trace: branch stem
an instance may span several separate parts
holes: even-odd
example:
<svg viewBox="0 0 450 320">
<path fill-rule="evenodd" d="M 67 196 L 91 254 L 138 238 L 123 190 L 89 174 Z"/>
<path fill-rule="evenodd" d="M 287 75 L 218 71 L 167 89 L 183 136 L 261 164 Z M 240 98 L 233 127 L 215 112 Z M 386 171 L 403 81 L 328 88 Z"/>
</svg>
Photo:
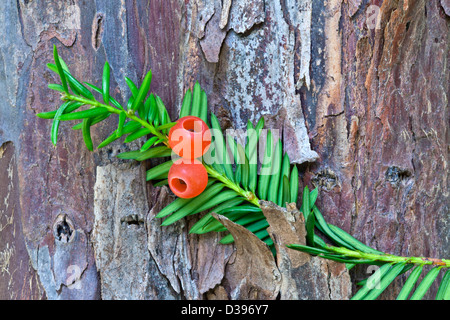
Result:
<svg viewBox="0 0 450 320">
<path fill-rule="evenodd" d="M 450 260 L 446 259 L 439 259 L 420 257 L 406 257 L 398 256 L 387 254 L 381 254 L 363 253 L 365 252 L 351 250 L 343 247 L 327 246 L 326 247 L 327 250 L 349 257 L 360 259 L 364 259 L 378 261 L 397 263 L 403 262 L 421 265 L 432 265 L 441 266 L 446 268 L 450 268 Z"/>
<path fill-rule="evenodd" d="M 102 107 L 107 109 L 111 113 L 119 114 L 124 111 L 116 108 L 112 106 L 100 103 L 100 102 L 69 94 L 65 94 L 63 97 L 64 100 L 78 101 L 86 105 L 90 105 L 94 107 Z M 152 134 L 156 136 L 168 147 L 168 137 L 160 132 L 152 125 L 136 116 L 134 113 L 125 112 L 126 116 L 130 119 L 140 124 L 144 127 L 148 129 Z"/>
<path fill-rule="evenodd" d="M 227 187 L 235 191 L 245 198 L 248 201 L 258 207 L 260 207 L 259 200 L 253 192 L 242 189 L 239 185 L 235 183 L 225 176 L 221 174 L 215 170 L 210 166 L 206 164 L 204 164 L 204 166 L 210 176 L 222 182 Z"/>
</svg>

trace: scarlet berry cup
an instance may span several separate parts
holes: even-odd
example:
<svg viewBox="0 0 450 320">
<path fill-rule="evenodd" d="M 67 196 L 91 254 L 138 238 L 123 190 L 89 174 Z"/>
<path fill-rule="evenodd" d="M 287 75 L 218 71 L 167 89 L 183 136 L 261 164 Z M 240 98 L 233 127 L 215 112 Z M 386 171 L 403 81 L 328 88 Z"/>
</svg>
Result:
<svg viewBox="0 0 450 320">
<path fill-rule="evenodd" d="M 197 196 L 203 192 L 208 182 L 208 175 L 206 170 L 202 163 L 195 159 L 189 160 L 183 159 L 179 159 L 173 163 L 168 174 L 168 183 L 170 188 L 174 194 L 181 198 L 192 198 Z"/>
<path fill-rule="evenodd" d="M 185 159 L 193 159 L 198 158 L 204 155 L 210 146 L 211 142 L 211 133 L 206 123 L 200 118 L 193 116 L 187 116 L 179 119 L 176 125 L 172 127 L 169 132 L 168 139 L 169 145 L 173 152 Z"/>
</svg>

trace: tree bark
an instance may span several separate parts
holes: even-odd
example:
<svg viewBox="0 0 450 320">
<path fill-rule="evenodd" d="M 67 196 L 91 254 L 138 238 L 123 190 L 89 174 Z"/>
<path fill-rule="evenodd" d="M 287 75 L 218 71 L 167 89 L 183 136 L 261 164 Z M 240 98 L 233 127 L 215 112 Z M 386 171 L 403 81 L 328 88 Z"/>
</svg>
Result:
<svg viewBox="0 0 450 320">
<path fill-rule="evenodd" d="M 145 169 L 155 164 L 124 161 L 114 157 L 120 152 L 136 149 L 143 141 L 125 145 L 121 140 L 103 149 L 87 152 L 80 133 L 62 123 L 56 148 L 50 142 L 51 122 L 37 118 L 36 113 L 54 110 L 60 105 L 59 95 L 46 87 L 58 81 L 45 64 L 53 62 L 52 48 L 54 44 L 76 78 L 99 85 L 105 60 L 111 64 L 112 94 L 121 103 L 129 97 L 124 75 L 140 83 L 147 70 L 153 70 L 151 90 L 163 100 L 172 118 L 177 116 L 184 92 L 198 80 L 208 95 L 208 108 L 217 115 L 223 128 L 240 129 L 264 116 L 269 127 L 280 129 L 290 159 L 300 167 L 300 186 L 319 187 L 318 205 L 326 219 L 374 248 L 395 255 L 450 257 L 450 230 L 448 180 L 449 15 L 450 6 L 447 0 L 344 0 L 210 0 L 109 0 L 81 1 L 5 0 L 0 3 L 0 192 L 0 271 L 0 299 L 348 299 L 351 295 L 349 276 L 343 265 L 284 249 L 288 241 L 304 242 L 304 225 L 301 214 L 292 207 L 287 210 L 267 206 L 265 212 L 278 253 L 276 260 L 262 243 L 246 230 L 223 220 L 236 237 L 235 245 L 219 245 L 220 234 L 193 235 L 187 232 L 200 216 L 190 216 L 168 227 L 161 227 L 157 212 L 174 198 L 166 187 L 156 188 L 145 182 Z M 91 130 L 95 146 L 117 127 L 113 116 Z M 395 299 L 405 278 L 401 276 L 380 298 Z M 361 280 L 371 270 L 361 267 L 352 272 L 353 280 Z M 425 298 L 433 299 L 438 288 L 434 284 Z M 283 218 L 273 219 L 273 209 Z M 259 265 L 254 271 L 249 265 Z"/>
</svg>

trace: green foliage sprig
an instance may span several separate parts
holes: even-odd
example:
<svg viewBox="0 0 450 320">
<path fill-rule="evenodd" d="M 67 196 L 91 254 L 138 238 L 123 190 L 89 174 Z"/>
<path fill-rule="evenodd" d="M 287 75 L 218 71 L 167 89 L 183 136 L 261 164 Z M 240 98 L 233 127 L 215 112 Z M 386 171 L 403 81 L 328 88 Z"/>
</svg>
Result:
<svg viewBox="0 0 450 320">
<path fill-rule="evenodd" d="M 257 144 L 265 121 L 262 117 L 255 126 L 249 121 L 247 129 L 253 129 L 253 136 L 249 137 L 244 147 L 232 138 L 224 139 L 218 118 L 212 112 L 208 120 L 207 95 L 197 82 L 191 90 L 187 90 L 182 103 L 180 117 L 191 115 L 199 117 L 220 134 L 214 136 L 213 144 L 221 163 L 204 164 L 209 176 L 209 183 L 201 195 L 192 199 L 178 198 L 158 213 L 157 218 L 165 218 L 161 225 L 169 225 L 185 217 L 214 208 L 215 212 L 226 216 L 233 221 L 248 228 L 269 246 L 274 245 L 266 230 L 268 224 L 260 208 L 259 199 L 270 200 L 282 206 L 287 202 L 296 202 L 298 197 L 298 171 L 295 165 L 291 170 L 288 154 L 282 154 L 282 143 L 279 138 L 274 148 L 272 133 L 268 132 L 266 140 L 268 146 L 264 160 L 264 166 L 278 173 L 274 175 L 258 175 L 258 165 L 256 161 Z M 128 78 L 124 79 L 132 92 L 125 109 L 109 94 L 110 66 L 105 62 L 101 88 L 87 82 L 83 84 L 73 77 L 54 46 L 54 63 L 47 66 L 59 75 L 62 85 L 52 84 L 48 88 L 61 92 L 64 103 L 58 110 L 37 114 L 39 118 L 54 119 L 51 134 L 52 143 L 56 144 L 58 129 L 60 121 L 80 120 L 79 124 L 72 126 L 74 130 L 82 130 L 83 138 L 87 148 L 93 150 L 90 127 L 106 119 L 112 114 L 119 114 L 118 128 L 97 147 L 102 148 L 125 135 L 125 143 L 133 141 L 144 136 L 150 136 L 139 150 L 122 153 L 118 157 L 124 159 L 146 160 L 152 158 L 163 158 L 167 161 L 148 170 L 146 174 L 147 181 L 151 181 L 157 186 L 167 185 L 167 176 L 173 160 L 166 160 L 172 154 L 168 144 L 167 130 L 174 125 L 161 99 L 157 96 L 149 92 L 151 80 L 151 71 L 146 74 L 140 88 Z M 215 231 L 225 231 L 224 227 L 208 213 L 191 228 L 190 232 L 199 234 Z M 220 242 L 225 244 L 233 242 L 231 235 L 227 235 Z M 98 101 L 93 94 L 99 94 L 104 101 Z M 88 106 L 85 110 L 77 111 L 81 106 Z"/>
<path fill-rule="evenodd" d="M 380 266 L 378 270 L 367 279 L 359 283 L 361 287 L 351 300 L 374 300 L 399 276 L 414 268 L 398 295 L 397 300 L 405 300 L 410 296 L 411 300 L 421 300 L 437 277 L 441 269 L 447 269 L 439 287 L 435 300 L 450 300 L 450 259 L 436 259 L 421 257 L 404 257 L 388 254 L 374 249 L 362 243 L 338 227 L 327 223 L 315 203 L 317 196 L 317 189 L 310 192 L 306 186 L 303 193 L 303 201 L 301 209 L 305 217 L 307 234 L 307 245 L 293 244 L 288 245 L 289 248 L 343 263 L 350 269 L 357 264 L 374 265 Z M 425 276 L 411 296 L 413 290 L 425 266 L 433 267 Z M 314 232 L 318 230 L 337 246 L 332 246 L 328 244 Z"/>
<path fill-rule="evenodd" d="M 49 69 L 57 73 L 61 79 L 62 85 L 50 84 L 48 88 L 62 92 L 61 100 L 65 101 L 59 109 L 53 111 L 36 114 L 39 117 L 45 119 L 53 119 L 51 134 L 52 143 L 56 145 L 60 121 L 81 120 L 81 122 L 73 127 L 74 130 L 82 130 L 83 138 L 87 148 L 92 152 L 93 146 L 90 131 L 90 127 L 106 119 L 112 114 L 119 114 L 119 124 L 117 129 L 103 142 L 98 146 L 101 148 L 118 139 L 125 134 L 135 134 L 126 142 L 129 142 L 147 134 L 151 134 L 157 138 L 152 145 L 164 144 L 168 150 L 165 132 L 176 123 L 171 123 L 166 109 L 159 101 L 159 97 L 150 94 L 149 98 L 144 102 L 149 90 L 152 75 L 149 71 L 144 79 L 143 84 L 138 90 L 129 78 L 127 82 L 133 94 L 128 101 L 126 110 L 116 100 L 109 95 L 109 80 L 110 69 L 109 64 L 105 62 L 102 85 L 101 89 L 87 82 L 83 84 L 73 77 L 64 61 L 59 57 L 55 45 L 54 50 L 55 64 L 48 64 Z M 87 87 L 102 95 L 103 103 L 99 102 Z M 75 111 L 84 105 L 91 108 L 80 111 Z"/>
<path fill-rule="evenodd" d="M 187 216 L 209 211 L 190 229 L 190 233 L 199 234 L 226 231 L 225 227 L 210 214 L 212 210 L 247 228 L 263 241 L 274 251 L 273 242 L 267 231 L 268 224 L 260 208 L 259 200 L 267 200 L 283 207 L 288 203 L 297 202 L 299 195 L 299 176 L 297 166 L 291 164 L 287 153 L 283 153 L 282 139 L 275 141 L 271 131 L 267 132 L 264 157 L 260 167 L 276 174 L 258 174 L 257 151 L 264 123 L 263 117 L 254 125 L 248 121 L 247 128 L 251 133 L 244 146 L 228 136 L 225 140 L 217 118 L 212 112 L 208 119 L 207 97 L 197 81 L 192 90 L 188 89 L 182 102 L 179 118 L 190 115 L 199 117 L 220 135 L 214 135 L 212 144 L 220 163 L 204 164 L 209 177 L 206 189 L 197 197 L 190 199 L 177 198 L 158 213 L 157 218 L 165 218 L 161 225 L 169 225 Z M 119 116 L 117 128 L 96 148 L 101 148 L 126 135 L 125 144 L 147 135 L 147 140 L 139 150 L 121 153 L 118 158 L 142 161 L 153 158 L 162 158 L 164 162 L 146 171 L 146 179 L 158 186 L 166 185 L 172 161 L 167 159 L 172 153 L 168 143 L 168 131 L 174 125 L 160 97 L 150 92 L 152 73 L 148 72 L 139 87 L 129 79 L 124 78 L 132 94 L 124 107 L 110 95 L 110 66 L 106 61 L 103 71 L 101 88 L 86 82 L 82 83 L 73 77 L 64 61 L 60 58 L 55 45 L 54 50 L 55 64 L 47 64 L 50 69 L 59 75 L 62 84 L 49 84 L 49 88 L 60 92 L 63 103 L 57 110 L 36 114 L 42 119 L 52 119 L 51 142 L 56 145 L 60 121 L 81 120 L 72 129 L 81 130 L 86 147 L 92 151 L 94 147 L 89 128 L 115 114 Z M 422 281 L 410 299 L 421 299 L 442 268 L 449 268 L 449 261 L 413 257 L 405 258 L 386 254 L 367 246 L 336 226 L 327 223 L 315 204 L 318 196 L 318 188 L 311 191 L 306 186 L 303 192 L 301 210 L 306 220 L 307 246 L 291 244 L 289 248 L 345 263 L 349 269 L 358 264 L 372 264 L 381 266 L 376 273 L 361 283 L 362 287 L 353 299 L 374 299 L 398 276 L 415 266 L 398 298 L 407 298 L 426 264 L 436 265 Z M 436 299 L 450 299 L 450 277 L 448 269 L 439 288 Z M 329 245 L 314 232 L 316 228 L 338 247 Z M 224 244 L 234 242 L 229 233 L 219 241 Z M 103 101 L 98 101 L 94 95 L 99 95 Z M 380 279 L 377 286 L 373 287 L 376 279 Z M 236 165 L 231 164 L 230 154 Z M 85 105 L 85 110 L 76 111 Z"/>
</svg>

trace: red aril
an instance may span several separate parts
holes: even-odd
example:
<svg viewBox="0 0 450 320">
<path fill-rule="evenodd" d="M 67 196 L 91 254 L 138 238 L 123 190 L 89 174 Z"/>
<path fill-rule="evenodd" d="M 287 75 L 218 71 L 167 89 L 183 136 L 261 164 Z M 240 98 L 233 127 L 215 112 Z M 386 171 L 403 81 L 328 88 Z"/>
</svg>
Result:
<svg viewBox="0 0 450 320">
<path fill-rule="evenodd" d="M 193 116 L 186 116 L 178 120 L 176 125 L 171 128 L 168 138 L 169 142 L 169 145 L 174 152 L 181 157 L 187 159 L 193 159 L 201 157 L 208 149 L 211 143 L 211 133 L 206 123 L 200 118 Z"/>
<path fill-rule="evenodd" d="M 181 198 L 192 198 L 197 196 L 203 192 L 208 182 L 208 175 L 206 169 L 200 161 L 194 159 L 192 160 L 179 159 L 174 162 L 169 171 L 168 176 L 168 183 L 170 188 L 174 194 Z"/>
</svg>

